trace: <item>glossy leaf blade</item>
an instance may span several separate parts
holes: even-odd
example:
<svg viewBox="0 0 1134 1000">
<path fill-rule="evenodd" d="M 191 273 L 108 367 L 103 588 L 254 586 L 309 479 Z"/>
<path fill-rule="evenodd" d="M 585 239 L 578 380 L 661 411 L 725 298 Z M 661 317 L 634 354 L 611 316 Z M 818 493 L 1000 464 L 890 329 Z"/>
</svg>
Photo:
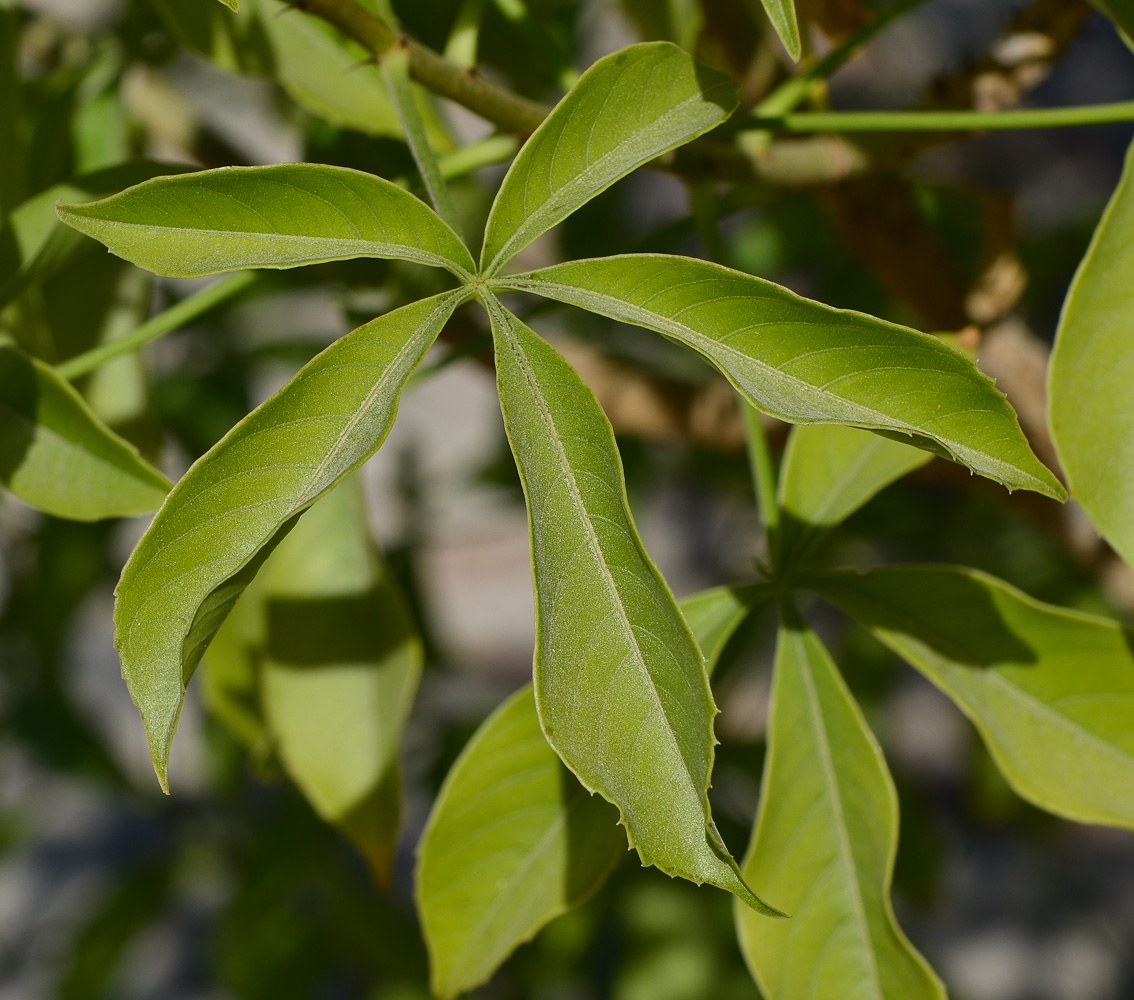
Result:
<svg viewBox="0 0 1134 1000">
<path fill-rule="evenodd" d="M 0 483 L 26 502 L 56 516 L 85 521 L 147 513 L 158 507 L 171 487 L 167 479 L 141 458 L 136 449 L 104 425 L 77 392 L 49 367 L 9 346 L 0 345 Z"/>
<path fill-rule="evenodd" d="M 430 953 L 433 992 L 447 998 L 486 981 L 513 950 L 556 916 L 581 902 L 599 888 L 627 848 L 616 809 L 599 797 L 588 794 L 555 755 L 542 733 L 530 684 L 506 701 L 480 728 L 449 771 L 418 848 L 416 896 Z"/>
<path fill-rule="evenodd" d="M 1130 148 L 1121 180 L 1099 224 L 1066 298 L 1049 370 L 1049 417 L 1053 439 L 1073 496 L 1082 504 L 1101 533 L 1129 565 L 1134 565 L 1134 391 L 1134 195 L 1134 146 Z"/>
<path fill-rule="evenodd" d="M 1044 604 L 983 573 L 951 567 L 905 567 L 827 575 L 814 581 L 814 588 L 866 627 L 949 695 L 975 724 L 1007 780 L 1024 797 L 1044 809 L 1078 821 L 1134 828 L 1134 635 L 1114 622 Z"/>
<path fill-rule="evenodd" d="M 536 699 L 544 732 L 557 753 L 587 787 L 618 805 L 631 842 L 644 862 L 698 883 L 708 882 L 734 892 L 755 908 L 775 913 L 745 886 L 710 817 L 707 790 L 713 757 L 713 704 L 701 655 L 665 583 L 642 546 L 628 509 L 621 465 L 610 425 L 592 394 L 567 362 L 548 344 L 490 298 L 499 390 L 506 428 L 528 500 L 537 611 L 537 644 L 534 668 Z"/>
<path fill-rule="evenodd" d="M 106 199 L 88 204 L 57 206 L 61 220 L 105 244 L 115 254 L 156 273 L 176 277 L 193 277 L 242 268 L 285 268 L 354 257 L 399 258 L 448 269 L 464 279 L 475 266 L 464 244 L 426 204 L 385 179 L 347 168 L 308 164 L 284 164 L 260 167 L 230 167 L 150 180 Z"/>
<path fill-rule="evenodd" d="M 671 42 L 652 42 L 631 46 L 602 59 L 589 68 L 521 149 L 497 194 L 489 216 L 481 259 L 483 274 L 492 275 L 515 254 L 623 176 L 657 156 L 695 138 L 724 121 L 737 106 L 736 86 L 730 79 L 701 65 Z"/>
<path fill-rule="evenodd" d="M 765 11 L 778 36 L 793 60 L 798 61 L 802 52 L 800 32 L 794 0 L 762 0 Z"/>
<path fill-rule="evenodd" d="M 790 562 L 801 557 L 823 531 L 840 523 L 887 486 L 931 460 L 931 455 L 920 449 L 853 427 L 815 424 L 794 426 L 790 432 L 779 479 L 779 501 L 781 508 L 781 544 L 785 559 Z"/>
<path fill-rule="evenodd" d="M 767 1000 L 808 1000 L 819 997 L 853 997 L 865 1000 L 945 1000 L 944 988 L 898 927 L 889 898 L 898 834 L 897 796 L 878 744 L 825 648 L 816 636 L 789 613 L 778 638 L 769 727 L 769 746 L 758 817 L 743 871 L 754 887 L 783 903 L 793 919 L 783 922 L 760 921 L 739 906 L 736 913 L 742 950 Z"/>
<path fill-rule="evenodd" d="M 380 884 L 388 887 L 401 809 L 399 758 L 401 739 L 421 673 L 423 650 L 406 604 L 368 529 L 364 503 L 357 477 L 350 477 L 311 508 L 272 553 L 262 569 L 266 643 L 263 652 L 261 695 L 267 727 L 286 769 L 322 818 L 341 827 L 363 852 Z"/>
<path fill-rule="evenodd" d="M 303 368 L 292 381 L 233 428 L 178 482 L 125 566 L 116 592 L 115 627 L 124 675 L 144 720 L 156 771 L 164 788 L 170 747 L 185 686 L 205 648 L 244 587 L 299 514 L 380 447 L 392 424 L 402 388 L 466 292 L 459 290 L 420 301 L 380 317 L 334 343 Z"/>
<path fill-rule="evenodd" d="M 495 281 L 494 286 L 532 292 L 658 332 L 703 354 L 756 408 L 792 423 L 839 423 L 879 431 L 954 460 L 1010 488 L 1030 489 L 1062 500 L 1065 494 L 1057 480 L 1033 455 L 1007 400 L 971 361 L 936 338 L 870 316 L 810 301 L 770 282 L 714 264 L 682 257 L 642 254 L 577 261 Z"/>
</svg>

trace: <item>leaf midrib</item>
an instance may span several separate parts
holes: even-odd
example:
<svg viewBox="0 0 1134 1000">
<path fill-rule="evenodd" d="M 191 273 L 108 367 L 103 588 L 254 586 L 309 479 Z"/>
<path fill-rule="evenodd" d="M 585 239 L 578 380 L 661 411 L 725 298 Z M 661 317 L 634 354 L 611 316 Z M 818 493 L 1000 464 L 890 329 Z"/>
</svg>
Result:
<svg viewBox="0 0 1134 1000">
<path fill-rule="evenodd" d="M 613 604 L 615 613 L 632 653 L 633 658 L 664 724 L 663 732 L 681 764 L 686 778 L 697 799 L 699 806 L 704 813 L 704 802 L 685 758 L 681 751 L 655 685 L 646 668 L 645 661 L 603 554 L 602 549 L 584 503 L 556 426 L 538 383 L 530 369 L 526 356 L 512 330 L 510 314 L 492 298 L 493 309 L 503 321 L 502 326 L 507 332 L 510 346 L 543 418 L 561 470 L 571 492 L 573 502 L 580 516 L 591 553 Z"/>
</svg>

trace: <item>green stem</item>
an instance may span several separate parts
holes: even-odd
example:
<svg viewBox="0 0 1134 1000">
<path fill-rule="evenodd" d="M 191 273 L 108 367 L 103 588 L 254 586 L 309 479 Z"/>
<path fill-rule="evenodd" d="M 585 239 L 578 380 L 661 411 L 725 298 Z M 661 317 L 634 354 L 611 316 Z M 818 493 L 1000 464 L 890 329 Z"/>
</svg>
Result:
<svg viewBox="0 0 1134 1000">
<path fill-rule="evenodd" d="M 441 174 L 445 179 L 451 179 L 465 175 L 482 167 L 497 164 L 510 159 L 518 152 L 520 145 L 514 136 L 510 135 L 497 134 L 469 144 L 439 157 L 439 166 Z"/>
<path fill-rule="evenodd" d="M 860 48 L 894 20 L 920 5 L 925 0 L 899 0 L 877 14 L 874 19 L 850 35 L 840 44 L 825 56 L 782 84 L 757 105 L 753 113 L 756 117 L 772 117 L 784 115 L 789 112 L 805 99 L 811 87 L 815 82 L 828 79 Z"/>
<path fill-rule="evenodd" d="M 776 475 L 769 446 L 760 413 L 743 399 L 739 401 L 747 432 L 748 455 L 758 506 L 766 537 L 771 571 L 774 575 L 778 572 L 780 555 L 779 548 L 779 509 L 778 505 Z"/>
<path fill-rule="evenodd" d="M 246 288 L 257 279 L 256 272 L 244 271 L 232 274 L 189 296 L 145 322 L 131 333 L 109 343 L 101 345 L 57 365 L 56 372 L 62 377 L 72 381 L 98 368 L 117 357 L 134 352 L 147 343 L 178 328 Z"/>
<path fill-rule="evenodd" d="M 1134 121 L 1134 101 L 1103 104 L 1041 109 L 1022 109 L 996 112 L 966 111 L 934 111 L 798 112 L 771 117 L 749 119 L 749 129 L 795 133 L 903 132 L 957 132 L 1048 128 Z"/>
<path fill-rule="evenodd" d="M 399 45 L 385 53 L 380 61 L 382 75 L 392 99 L 408 145 L 433 206 L 445 222 L 460 236 L 460 227 L 448 188 L 443 177 L 435 154 L 428 140 L 410 80 L 410 54 L 406 47 Z"/>
</svg>

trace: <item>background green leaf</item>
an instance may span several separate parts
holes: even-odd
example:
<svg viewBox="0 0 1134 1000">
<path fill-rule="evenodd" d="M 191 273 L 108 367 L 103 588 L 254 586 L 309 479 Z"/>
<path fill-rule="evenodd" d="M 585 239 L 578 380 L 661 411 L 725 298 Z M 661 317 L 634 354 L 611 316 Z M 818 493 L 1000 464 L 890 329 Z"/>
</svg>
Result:
<svg viewBox="0 0 1134 1000">
<path fill-rule="evenodd" d="M 481 259 L 483 273 L 492 275 L 515 254 L 617 180 L 658 155 L 695 138 L 724 121 L 736 107 L 736 87 L 731 79 L 702 65 L 671 43 L 656 42 L 633 45 L 596 62 L 532 135 L 517 156 L 497 194 L 489 216 Z"/>
<path fill-rule="evenodd" d="M 146 513 L 158 508 L 170 487 L 168 480 L 142 459 L 135 448 L 103 425 L 75 390 L 43 363 L 26 356 L 13 347 L 0 345 L 0 482 L 27 503 L 58 516 L 85 521 Z"/>
<path fill-rule="evenodd" d="M 1134 635 L 1114 622 L 1044 604 L 985 574 L 956 567 L 901 567 L 825 575 L 814 580 L 814 588 L 857 620 L 948 694 L 975 724 L 1007 780 L 1023 796 L 1040 807 L 1075 820 L 1134 828 Z"/>
<path fill-rule="evenodd" d="M 357 477 L 350 477 L 314 505 L 274 550 L 261 570 L 265 644 L 262 651 L 261 702 L 270 737 L 286 769 L 323 819 L 340 826 L 364 853 L 380 885 L 388 886 L 401 809 L 399 758 L 401 739 L 420 676 L 423 650 L 406 604 L 368 529 L 364 501 Z"/>
<path fill-rule="evenodd" d="M 124 676 L 142 715 L 158 779 L 165 787 L 170 743 L 175 730 L 185 686 L 205 648 L 244 587 L 297 516 L 379 447 L 392 425 L 401 390 L 466 292 L 459 290 L 425 299 L 384 315 L 337 341 L 311 361 L 278 393 L 246 417 L 188 471 L 173 491 L 127 562 L 116 592 L 115 625 Z"/>
<path fill-rule="evenodd" d="M 589 794 L 560 762 L 540 730 L 532 687 L 528 684 L 497 709 L 470 740 L 447 776 L 418 847 L 416 898 L 429 951 L 433 989 L 438 996 L 449 997 L 486 981 L 517 945 L 531 938 L 544 924 L 596 891 L 626 850 L 625 836 L 618 828 L 618 811 L 600 797 Z"/>
<path fill-rule="evenodd" d="M 784 922 L 760 920 L 742 907 L 735 908 L 742 950 L 767 1000 L 809 1000 L 820 997 L 858 997 L 874 1000 L 944 1000 L 945 990 L 897 925 L 890 900 L 890 885 L 898 837 L 898 798 L 879 747 L 860 710 L 819 639 L 789 612 L 778 636 L 769 726 L 768 749 L 758 817 L 743 872 L 752 885 L 784 906 L 792 918 Z"/>
<path fill-rule="evenodd" d="M 825 530 L 838 524 L 888 485 L 931 460 L 931 456 L 924 451 L 885 437 L 856 428 L 830 425 L 797 425 L 790 431 L 780 473 L 778 491 L 781 510 L 781 550 L 786 564 L 798 561 Z"/>
<path fill-rule="evenodd" d="M 800 31 L 795 6 L 794 0 L 762 0 L 764 9 L 778 36 L 792 59 L 798 61 L 802 52 Z"/>
<path fill-rule="evenodd" d="M 611 428 L 593 395 L 566 361 L 548 344 L 489 297 L 502 410 L 528 504 L 537 610 L 537 644 L 534 671 L 539 716 L 549 742 L 584 785 L 618 805 L 630 840 L 644 862 L 698 883 L 709 882 L 736 893 L 754 908 L 776 913 L 748 890 L 712 821 L 706 796 L 713 758 L 715 708 L 699 650 L 669 591 L 640 542 L 627 505 L 622 469 Z"/>
<path fill-rule="evenodd" d="M 1134 39 L 1134 4 L 1129 0 L 1091 0 L 1094 6 L 1100 10 L 1113 22 L 1128 45 L 1131 45 L 1131 39 Z"/>
<path fill-rule="evenodd" d="M 1062 499 L 1065 492 L 1052 474 L 1034 457 L 1007 400 L 971 361 L 936 338 L 864 314 L 833 308 L 801 297 L 771 282 L 700 260 L 652 254 L 635 254 L 570 262 L 493 282 L 496 287 L 529 291 L 661 333 L 698 351 L 721 370 L 748 401 L 764 412 L 794 423 L 840 423 L 881 431 L 965 465 L 1011 489 L 1024 488 Z"/>
<path fill-rule="evenodd" d="M 739 626 L 757 605 L 771 598 L 771 589 L 765 585 L 757 583 L 716 587 L 687 596 L 679 601 L 680 609 L 705 659 L 707 673 L 711 677 L 729 640 Z"/>
<path fill-rule="evenodd" d="M 61 220 L 106 244 L 113 253 L 158 274 L 192 277 L 241 268 L 281 268 L 354 257 L 394 257 L 446 268 L 464 278 L 475 265 L 461 240 L 423 202 L 383 178 L 347 168 L 308 164 L 282 164 L 262 167 L 227 167 L 172 177 L 157 178 L 100 201 L 79 206 L 59 205 Z"/>
<path fill-rule="evenodd" d="M 1073 496 L 1081 503 L 1103 535 L 1128 563 L 1134 566 L 1134 391 L 1134 196 L 1134 146 L 1130 148 L 1121 180 L 1097 228 L 1066 299 L 1049 370 L 1049 416 L 1053 439 Z"/>
</svg>

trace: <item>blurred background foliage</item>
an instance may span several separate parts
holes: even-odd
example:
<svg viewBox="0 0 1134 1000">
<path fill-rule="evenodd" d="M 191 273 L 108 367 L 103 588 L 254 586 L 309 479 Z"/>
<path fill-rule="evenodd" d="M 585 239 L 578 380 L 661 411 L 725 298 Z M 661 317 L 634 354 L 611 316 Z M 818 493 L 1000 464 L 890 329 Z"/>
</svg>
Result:
<svg viewBox="0 0 1134 1000">
<path fill-rule="evenodd" d="M 266 745 L 247 750 L 238 733 L 206 711 L 194 684 L 173 759 L 175 795 L 160 796 L 110 640 L 111 589 L 140 524 L 63 522 L 0 499 L 0 998 L 412 999 L 427 996 L 425 955 L 412 905 L 413 848 L 441 779 L 477 723 L 529 674 L 532 633 L 526 521 L 487 366 L 488 333 L 461 311 L 406 399 L 394 435 L 363 473 L 371 521 L 423 634 L 427 667 L 405 739 L 406 812 L 389 894 L 375 888 L 361 855 L 311 811 Z M 112 191 L 116 178 L 195 167 L 305 160 L 342 164 L 414 183 L 413 165 L 374 66 L 330 28 L 274 0 L 243 0 L 240 16 L 208 0 L 9 0 L 0 4 L 0 263 L 4 332 L 52 363 L 113 339 L 201 286 L 145 275 L 95 246 L 21 288 L 3 288 L 20 263 L 17 221 L 42 217 L 63 190 Z M 1012 399 L 1039 455 L 1052 456 L 1043 423 L 1043 367 L 1065 290 L 1119 169 L 1129 126 L 993 135 L 877 156 L 873 168 L 818 185 L 713 174 L 693 183 L 645 170 L 607 191 L 526 253 L 526 263 L 643 250 L 711 256 L 824 301 L 960 335 Z M 1010 791 L 955 708 L 872 639 L 827 610 L 816 619 L 887 750 L 900 792 L 903 833 L 894 889 L 903 924 L 960 1000 L 1120 1000 L 1134 994 L 1134 845 L 1126 834 L 1064 823 L 1025 804 Z M 618 430 L 634 509 L 649 547 L 679 595 L 750 574 L 762 555 L 733 398 L 697 359 L 647 334 L 547 303 L 527 308 L 595 388 Z M 248 290 L 143 352 L 115 362 L 79 384 L 102 417 L 175 476 L 327 343 L 378 312 L 433 291 L 436 277 L 406 264 L 359 260 L 260 276 Z M 1134 98 L 1134 58 L 1107 22 L 1079 0 L 924 0 L 810 97 L 814 106 L 877 107 L 1085 103 Z M 984 568 L 1045 600 L 1131 619 L 1134 582 L 1073 507 L 1012 495 L 936 461 L 883 493 L 827 540 L 825 558 L 848 565 L 937 560 Z M 737 77 L 750 105 L 792 71 L 755 0 L 364 0 L 425 44 L 460 55 L 453 28 L 465 7 L 481 13 L 479 71 L 535 100 L 552 102 L 593 59 L 639 38 L 670 38 Z M 494 998 L 692 1000 L 758 997 L 734 941 L 729 898 L 626 863 L 594 900 L 550 925 L 477 995 Z M 732 642 L 717 676 L 719 753 L 711 796 L 724 839 L 737 851 L 745 844 L 758 799 L 771 652 L 771 618 L 758 614 Z M 820 53 L 876 14 L 865 0 L 801 2 L 811 52 Z M 492 128 L 465 110 L 421 94 L 434 144 L 447 152 L 484 138 Z M 466 232 L 479 232 L 504 166 L 486 166 L 453 182 Z"/>
</svg>

